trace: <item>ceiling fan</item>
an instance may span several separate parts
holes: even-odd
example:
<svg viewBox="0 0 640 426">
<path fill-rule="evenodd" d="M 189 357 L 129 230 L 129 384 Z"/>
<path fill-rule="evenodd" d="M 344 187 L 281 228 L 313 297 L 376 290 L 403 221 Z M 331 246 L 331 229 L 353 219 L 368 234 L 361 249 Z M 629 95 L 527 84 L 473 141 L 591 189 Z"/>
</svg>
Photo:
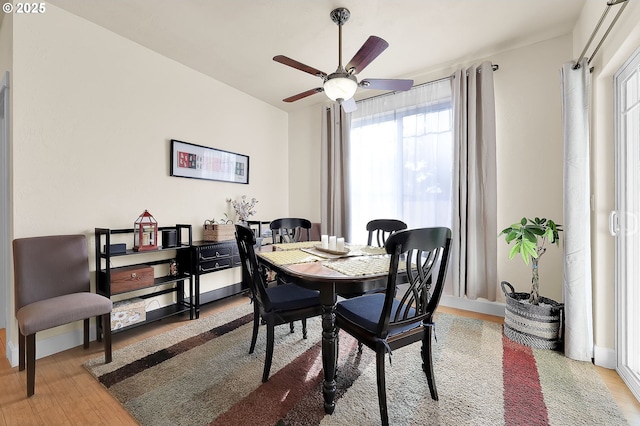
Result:
<svg viewBox="0 0 640 426">
<path fill-rule="evenodd" d="M 336 8 L 330 14 L 332 21 L 337 24 L 339 29 L 338 64 L 337 70 L 333 73 L 329 74 L 282 55 L 275 56 L 272 60 L 322 78 L 324 85 L 283 99 L 284 102 L 293 102 L 323 91 L 331 100 L 340 102 L 345 112 L 351 112 L 356 110 L 356 104 L 353 97 L 358 87 L 379 90 L 406 91 L 413 87 L 413 80 L 395 79 L 364 79 L 358 83 L 356 76 L 388 47 L 388 42 L 376 36 L 370 36 L 347 65 L 343 68 L 342 61 L 342 27 L 350 17 L 350 11 L 345 8 Z"/>
</svg>

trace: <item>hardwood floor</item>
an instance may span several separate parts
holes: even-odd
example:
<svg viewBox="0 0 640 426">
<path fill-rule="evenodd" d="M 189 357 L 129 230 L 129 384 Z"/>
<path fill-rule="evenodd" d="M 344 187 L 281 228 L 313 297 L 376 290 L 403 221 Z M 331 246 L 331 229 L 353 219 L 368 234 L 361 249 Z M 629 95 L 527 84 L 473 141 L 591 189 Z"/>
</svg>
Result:
<svg viewBox="0 0 640 426">
<path fill-rule="evenodd" d="M 103 348 L 100 343 L 93 341 L 89 349 L 83 350 L 81 346 L 38 360 L 36 368 L 36 393 L 32 398 L 26 398 L 26 378 L 24 372 L 18 372 L 17 367 L 11 368 L 8 361 L 4 356 L 6 341 L 5 331 L 0 329 L 0 426 L 13 425 L 131 425 L 138 424 L 128 413 L 82 366 L 85 361 L 102 354 Z M 597 369 L 631 425 L 640 425 L 640 404 L 622 381 L 615 371 L 602 368 Z M 188 320 L 176 317 L 146 326 L 140 327 L 127 332 L 113 335 L 113 350 L 129 345 L 137 340 L 152 336 L 182 325 Z M 247 302 L 247 297 L 240 296 L 202 306 L 201 316 L 210 315 L 233 306 Z M 495 322 L 502 322 L 502 318 L 442 307 L 440 311 Z"/>
</svg>

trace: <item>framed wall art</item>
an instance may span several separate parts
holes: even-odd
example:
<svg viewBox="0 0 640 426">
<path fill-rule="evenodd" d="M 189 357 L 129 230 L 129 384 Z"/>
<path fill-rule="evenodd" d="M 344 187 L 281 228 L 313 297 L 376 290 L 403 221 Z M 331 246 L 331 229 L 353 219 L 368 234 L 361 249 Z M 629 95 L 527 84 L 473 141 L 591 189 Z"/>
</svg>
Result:
<svg viewBox="0 0 640 426">
<path fill-rule="evenodd" d="M 249 183 L 249 156 L 172 139 L 171 146 L 170 176 L 202 179 L 247 184 Z"/>
</svg>

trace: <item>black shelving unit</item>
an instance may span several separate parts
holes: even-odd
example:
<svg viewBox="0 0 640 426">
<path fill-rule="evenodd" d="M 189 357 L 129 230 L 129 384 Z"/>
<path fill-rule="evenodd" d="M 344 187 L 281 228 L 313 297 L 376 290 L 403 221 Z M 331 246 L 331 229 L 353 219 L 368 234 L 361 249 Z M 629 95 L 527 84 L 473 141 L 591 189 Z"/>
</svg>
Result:
<svg viewBox="0 0 640 426">
<path fill-rule="evenodd" d="M 133 243 L 134 228 L 123 229 L 95 228 L 96 291 L 97 293 L 110 298 L 115 295 L 120 295 L 160 286 L 161 288 L 135 297 L 146 299 L 164 294 L 175 293 L 174 303 L 169 305 L 148 311 L 145 320 L 116 330 L 112 330 L 113 334 L 166 318 L 175 315 L 189 313 L 190 319 L 194 319 L 196 314 L 196 308 L 199 304 L 198 297 L 190 267 L 175 276 L 160 276 L 154 278 L 152 284 L 132 290 L 123 291 L 114 293 L 111 288 L 112 270 L 112 259 L 117 258 L 128 257 L 126 266 L 155 266 L 169 263 L 172 259 L 162 259 L 140 262 L 135 262 L 135 257 L 139 255 L 146 255 L 145 260 L 150 255 L 163 252 L 174 251 L 176 257 L 183 259 L 191 254 L 192 240 L 192 229 L 191 225 L 178 224 L 173 227 L 158 227 L 158 236 L 164 230 L 176 230 L 177 236 L 177 243 L 175 247 L 165 248 L 159 246 L 157 250 L 147 251 L 136 251 L 129 249 L 120 253 L 111 253 L 111 239 L 112 235 L 131 234 L 130 242 Z M 98 338 L 102 337 L 102 327 L 101 322 L 97 320 Z M 188 284 L 188 296 L 184 291 Z M 125 296 L 122 300 L 127 300 Z"/>
</svg>

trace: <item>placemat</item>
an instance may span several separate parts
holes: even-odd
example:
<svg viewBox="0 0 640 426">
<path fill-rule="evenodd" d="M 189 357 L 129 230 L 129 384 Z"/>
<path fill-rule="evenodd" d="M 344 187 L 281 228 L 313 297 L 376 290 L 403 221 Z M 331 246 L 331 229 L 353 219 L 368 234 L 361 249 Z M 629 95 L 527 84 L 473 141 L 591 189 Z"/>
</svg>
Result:
<svg viewBox="0 0 640 426">
<path fill-rule="evenodd" d="M 323 265 L 329 268 L 348 276 L 370 275 L 383 274 L 388 272 L 391 258 L 390 255 L 384 255 L 382 256 L 362 256 L 323 262 Z M 404 271 L 406 268 L 406 261 L 400 261 L 398 265 L 398 271 Z"/>
<path fill-rule="evenodd" d="M 276 251 L 261 253 L 259 255 L 269 260 L 273 263 L 277 265 L 286 265 L 300 263 L 304 263 L 313 262 L 324 259 L 305 252 L 301 250 L 279 250 L 281 251 Z"/>
<path fill-rule="evenodd" d="M 347 244 L 347 246 L 351 251 L 352 255 L 385 255 L 387 250 L 383 247 L 377 247 L 362 245 L 357 245 Z"/>
<path fill-rule="evenodd" d="M 302 241 L 304 242 L 288 243 L 278 243 L 271 245 L 281 250 L 295 250 L 303 248 L 311 248 L 322 243 L 319 241 Z"/>
<path fill-rule="evenodd" d="M 381 274 L 388 272 L 390 261 L 390 257 L 385 255 L 386 256 L 366 256 L 354 257 L 325 262 L 323 265 L 329 268 L 348 276 L 368 275 Z"/>
</svg>

